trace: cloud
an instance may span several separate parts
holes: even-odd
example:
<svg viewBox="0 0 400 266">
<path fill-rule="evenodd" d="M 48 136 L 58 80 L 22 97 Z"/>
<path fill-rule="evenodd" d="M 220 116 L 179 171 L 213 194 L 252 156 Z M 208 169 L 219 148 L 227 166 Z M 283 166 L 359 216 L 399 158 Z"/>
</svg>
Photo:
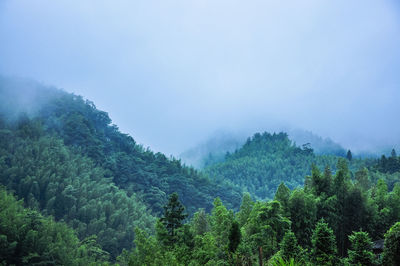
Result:
<svg viewBox="0 0 400 266">
<path fill-rule="evenodd" d="M 0 6 L 0 36 L 7 41 L 0 42 L 0 73 L 34 78 L 83 95 L 92 100 L 101 108 L 109 112 L 115 123 L 139 141 L 157 150 L 176 154 L 220 128 L 262 130 L 280 125 L 303 128 L 333 139 L 350 148 L 373 148 L 380 144 L 399 143 L 400 127 L 396 121 L 399 113 L 400 85 L 400 10 L 396 1 L 289 1 L 230 1 L 226 0 L 162 1 L 62 1 L 41 0 L 37 1 L 4 1 Z"/>
</svg>

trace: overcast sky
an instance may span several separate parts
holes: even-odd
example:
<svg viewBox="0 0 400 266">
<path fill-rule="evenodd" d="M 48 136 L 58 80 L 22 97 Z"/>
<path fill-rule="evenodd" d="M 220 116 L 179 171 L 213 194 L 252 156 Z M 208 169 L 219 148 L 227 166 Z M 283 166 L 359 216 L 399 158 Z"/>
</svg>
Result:
<svg viewBox="0 0 400 266">
<path fill-rule="evenodd" d="M 155 150 L 175 155 L 205 139 L 217 129 L 250 132 L 275 129 L 282 126 L 305 129 L 338 142 L 351 149 L 372 148 L 382 144 L 400 143 L 400 5 L 398 0 L 267 1 L 201 0 L 118 1 L 86 0 L 0 0 L 0 74 L 32 78 L 49 85 L 54 85 L 94 101 L 98 108 L 106 111 L 121 130 L 130 134 L 139 142 Z"/>
</svg>

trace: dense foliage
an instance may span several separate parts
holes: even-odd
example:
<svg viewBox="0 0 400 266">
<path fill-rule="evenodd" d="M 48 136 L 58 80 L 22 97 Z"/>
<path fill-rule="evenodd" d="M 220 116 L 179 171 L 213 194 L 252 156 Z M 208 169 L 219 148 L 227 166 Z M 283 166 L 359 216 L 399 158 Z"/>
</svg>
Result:
<svg viewBox="0 0 400 266">
<path fill-rule="evenodd" d="M 14 196 L 9 193 L 2 187 L 0 187 L 0 264 L 15 265 L 98 265 L 108 259 L 108 254 L 102 250 L 95 242 L 96 237 L 92 236 L 80 241 L 74 231 L 65 224 L 60 222 L 55 222 L 51 217 L 44 217 L 36 211 L 30 209 L 26 209 L 22 206 L 22 202 L 16 200 Z"/>
<path fill-rule="evenodd" d="M 137 247 L 130 252 L 124 253 L 119 259 L 122 264 L 137 265 L 155 265 L 160 262 L 170 265 L 254 265 L 261 260 L 271 265 L 381 265 L 383 261 L 372 253 L 372 239 L 378 240 L 385 237 L 384 265 L 397 265 L 398 255 L 399 223 L 388 229 L 400 219 L 400 183 L 395 185 L 393 191 L 389 191 L 383 178 L 376 184 L 371 184 L 369 172 L 363 169 L 354 175 L 360 176 L 360 172 L 366 172 L 368 184 L 364 189 L 359 183 L 366 181 L 361 179 L 352 181 L 346 158 L 338 160 L 336 173 L 332 174 L 327 166 L 323 173 L 314 165 L 311 176 L 306 177 L 304 189 L 289 190 L 284 184 L 280 185 L 273 201 L 252 201 L 249 194 L 244 194 L 240 211 L 235 213 L 225 207 L 218 197 L 214 202 L 214 207 L 210 215 L 199 210 L 186 224 L 179 224 L 179 229 L 174 242 L 163 241 L 162 231 L 166 232 L 168 228 L 166 224 L 158 224 L 160 228 L 156 237 L 148 236 L 137 241 Z M 150 261 L 147 254 L 155 254 Z"/>
<path fill-rule="evenodd" d="M 400 159 L 393 150 L 391 156 L 368 160 L 354 158 L 351 152 L 336 151 L 346 157 L 332 155 L 316 155 L 309 145 L 297 146 L 284 134 L 257 133 L 240 148 L 222 158 L 208 160 L 210 164 L 203 172 L 184 165 L 179 160 L 145 149 L 111 123 L 107 113 L 98 110 L 93 103 L 78 96 L 30 82 L 12 81 L 0 78 L 0 175 L 0 243 L 0 264 L 31 265 L 91 265 L 117 261 L 121 265 L 253 265 L 258 262 L 266 262 L 270 265 L 399 265 L 400 178 Z M 372 241 L 384 239 L 385 246 L 382 256 L 375 256 L 372 251 Z"/>
<path fill-rule="evenodd" d="M 35 84 L 0 79 L 0 102 L 7 103 L 8 108 L 3 108 L 7 118 L 10 117 L 10 110 L 23 111 L 28 112 L 29 117 L 33 117 L 41 122 L 46 135 L 55 136 L 63 140 L 65 145 L 69 147 L 75 152 L 80 153 L 90 158 L 96 166 L 100 166 L 105 170 L 104 175 L 112 179 L 115 185 L 125 190 L 128 194 L 137 193 L 154 213 L 162 213 L 162 207 L 167 201 L 168 195 L 174 192 L 179 193 L 182 201 L 187 207 L 188 213 L 194 213 L 199 207 L 211 211 L 213 199 L 218 196 L 225 200 L 229 207 L 238 208 L 241 196 L 240 190 L 226 184 L 222 180 L 219 185 L 197 170 L 182 165 L 179 159 L 169 158 L 160 153 L 155 153 L 137 144 L 132 137 L 119 131 L 117 126 L 111 124 L 111 120 L 106 112 L 98 110 L 93 103 L 78 96 Z M 30 103 L 25 109 L 20 105 L 24 103 L 20 98 L 27 90 L 31 96 Z"/>
<path fill-rule="evenodd" d="M 231 154 L 227 154 L 224 162 L 214 164 L 204 169 L 209 175 L 217 180 L 229 180 L 244 191 L 247 191 L 258 199 L 271 199 L 280 183 L 284 182 L 288 187 L 292 189 L 303 185 L 304 176 L 308 175 L 312 164 L 322 167 L 329 166 L 334 170 L 338 157 L 334 156 L 320 155 L 315 155 L 312 149 L 306 144 L 301 148 L 296 146 L 288 137 L 287 133 L 270 134 L 266 132 L 262 134 L 257 133 L 245 143 L 242 147 Z M 353 159 L 350 167 L 355 168 L 365 165 L 366 161 Z"/>
<path fill-rule="evenodd" d="M 134 227 L 139 227 L 148 230 L 152 228 L 154 218 L 150 215 L 142 201 L 135 195 L 128 196 L 125 192 L 117 188 L 109 178 L 105 178 L 105 170 L 96 166 L 90 159 L 73 152 L 58 139 L 43 135 L 43 130 L 39 121 L 20 120 L 14 127 L 4 127 L 0 129 L 0 183 L 6 186 L 9 190 L 14 191 L 19 198 L 24 199 L 27 206 L 39 210 L 46 215 L 52 215 L 57 221 L 62 220 L 75 229 L 80 239 L 96 234 L 100 245 L 114 257 L 120 253 L 122 249 L 131 247 L 134 237 Z"/>
</svg>

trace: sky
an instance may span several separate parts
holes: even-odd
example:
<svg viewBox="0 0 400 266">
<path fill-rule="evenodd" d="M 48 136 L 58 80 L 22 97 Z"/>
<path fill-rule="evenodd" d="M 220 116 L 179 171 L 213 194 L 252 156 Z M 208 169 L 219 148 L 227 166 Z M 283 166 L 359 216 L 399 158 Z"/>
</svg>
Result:
<svg viewBox="0 0 400 266">
<path fill-rule="evenodd" d="M 366 150 L 400 143 L 400 3 L 396 0 L 338 0 L 332 1 L 316 0 L 286 1 L 184 0 L 180 1 L 164 0 L 155 1 L 109 0 L 0 0 L 0 74 L 34 79 L 83 96 L 93 101 L 99 109 L 106 111 L 121 130 L 133 136 L 135 140 L 156 151 L 176 155 L 202 141 L 218 130 L 243 131 L 249 134 L 266 130 L 271 131 L 283 128 L 300 128 L 331 139 L 352 150 Z"/>
</svg>

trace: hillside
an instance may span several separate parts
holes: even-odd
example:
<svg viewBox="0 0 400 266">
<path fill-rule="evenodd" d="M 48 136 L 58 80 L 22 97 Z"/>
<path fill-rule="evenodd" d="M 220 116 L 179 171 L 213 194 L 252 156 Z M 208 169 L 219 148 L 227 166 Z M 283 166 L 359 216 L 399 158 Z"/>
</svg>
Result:
<svg viewBox="0 0 400 266">
<path fill-rule="evenodd" d="M 210 211 L 212 199 L 218 196 L 230 206 L 237 209 L 240 199 L 240 191 L 232 189 L 228 186 L 217 184 L 195 169 L 184 166 L 179 160 L 172 158 L 167 158 L 164 154 L 156 153 L 137 144 L 131 136 L 120 132 L 116 125 L 111 124 L 111 120 L 106 112 L 98 110 L 93 103 L 79 96 L 67 93 L 63 91 L 41 85 L 31 81 L 19 80 L 11 80 L 3 78 L 0 82 L 0 102 L 8 104 L 3 107 L 5 119 L 9 119 L 10 109 L 15 110 L 21 114 L 26 113 L 29 119 L 35 118 L 42 126 L 45 135 L 54 136 L 62 140 L 66 146 L 91 159 L 95 165 L 105 169 L 105 177 L 111 178 L 116 185 L 131 194 L 137 192 L 154 213 L 160 212 L 169 194 L 177 191 L 191 214 L 200 207 Z M 25 104 L 27 96 L 30 104 Z"/>
<path fill-rule="evenodd" d="M 249 134 L 243 133 L 235 133 L 227 131 L 218 131 L 211 136 L 205 141 L 187 150 L 180 154 L 180 158 L 186 163 L 200 169 L 204 168 L 210 165 L 224 161 L 227 152 L 231 153 L 243 146 L 246 141 L 246 139 Z M 285 129 L 281 132 L 286 132 L 290 140 L 296 145 L 300 147 L 305 144 L 312 149 L 316 155 L 333 155 L 341 157 L 346 156 L 346 150 L 337 143 L 328 138 L 323 138 L 309 131 L 297 129 Z"/>
<path fill-rule="evenodd" d="M 308 145 L 297 146 L 286 133 L 257 133 L 234 151 L 217 160 L 209 160 L 211 164 L 202 171 L 184 165 L 178 160 L 144 148 L 136 143 L 132 137 L 119 131 L 106 113 L 97 109 L 93 103 L 77 95 L 29 81 L 2 78 L 0 84 L 0 183 L 0 225 L 0 260 L 9 264 L 38 264 L 97 265 L 117 262 L 121 265 L 224 265 L 236 262 L 253 264 L 260 260 L 277 264 L 279 259 L 283 261 L 293 259 L 299 264 L 314 264 L 322 259 L 328 264 L 356 262 L 354 247 L 354 238 L 361 236 L 365 238 L 368 262 L 380 261 L 370 252 L 371 240 L 387 238 L 400 216 L 399 158 L 393 149 L 391 157 L 378 159 L 355 159 L 350 156 L 343 158 L 336 155 L 319 155 Z M 316 252 L 319 231 L 330 236 L 329 252 L 321 257 Z M 228 138 L 225 145 L 218 146 L 215 151 L 234 145 Z M 384 255 L 383 261 L 392 257 Z"/>
<path fill-rule="evenodd" d="M 298 147 L 291 141 L 286 133 L 271 134 L 266 132 L 262 134 L 258 133 L 248 139 L 244 145 L 239 149 L 226 155 L 224 161 L 210 165 L 204 171 L 217 180 L 228 180 L 245 191 L 247 191 L 258 199 L 271 199 L 282 181 L 291 189 L 304 185 L 304 177 L 312 173 L 310 171 L 312 165 L 314 164 L 323 169 L 327 166 L 335 172 L 338 157 L 334 155 L 316 155 L 313 150 L 309 145 L 303 145 L 303 147 Z M 353 159 L 350 163 L 350 169 L 355 170 L 368 164 L 366 160 Z"/>
<path fill-rule="evenodd" d="M 79 238 L 83 239 L 92 235 L 97 235 L 97 241 L 114 259 L 124 248 L 128 249 L 133 245 L 134 228 L 138 227 L 148 232 L 154 232 L 154 217 L 160 214 L 169 194 L 177 191 L 186 207 L 187 213 L 191 214 L 200 208 L 211 211 L 213 199 L 218 196 L 230 207 L 237 208 L 240 203 L 241 194 L 240 190 L 208 179 L 204 174 L 181 164 L 179 160 L 145 149 L 136 143 L 132 137 L 119 131 L 117 126 L 111 124 L 111 120 L 106 112 L 98 110 L 93 103 L 76 95 L 31 81 L 15 79 L 0 78 L 0 183 L 25 202 L 26 206 L 40 211 L 45 215 L 52 215 L 56 221 L 62 220 L 75 229 Z"/>
</svg>

